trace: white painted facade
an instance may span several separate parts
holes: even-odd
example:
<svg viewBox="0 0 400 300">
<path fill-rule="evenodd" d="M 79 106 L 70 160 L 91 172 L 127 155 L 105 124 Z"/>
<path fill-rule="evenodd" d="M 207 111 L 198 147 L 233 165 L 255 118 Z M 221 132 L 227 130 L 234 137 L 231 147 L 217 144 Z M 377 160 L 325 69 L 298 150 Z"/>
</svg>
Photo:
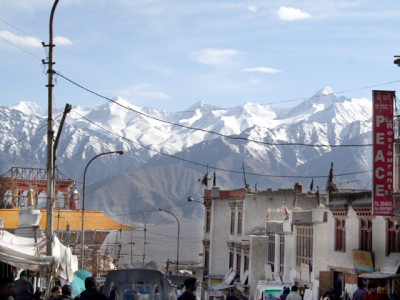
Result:
<svg viewBox="0 0 400 300">
<path fill-rule="evenodd" d="M 296 283 L 301 287 L 306 286 L 311 289 L 312 299 L 319 299 L 320 295 L 320 271 L 341 274 L 343 281 L 346 273 L 357 277 L 362 271 L 354 269 L 353 250 L 365 250 L 360 248 L 360 218 L 371 220 L 372 224 L 372 252 L 374 259 L 374 271 L 380 271 L 387 261 L 388 218 L 371 215 L 371 191 L 340 191 L 331 195 L 325 207 L 320 201 L 325 204 L 325 195 L 319 198 L 316 194 L 294 193 L 294 189 L 272 191 L 272 190 L 254 192 L 244 189 L 227 191 L 219 191 L 207 199 L 211 202 L 211 225 L 210 233 L 205 233 L 204 238 L 205 249 L 209 246 L 210 256 L 209 261 L 208 288 L 212 283 L 212 279 L 222 280 L 229 271 L 229 253 L 233 251 L 233 259 L 232 264 L 233 270 L 237 270 L 237 276 L 232 284 L 245 296 L 253 299 L 255 289 L 259 280 L 265 280 L 265 266 L 268 262 L 269 241 L 270 235 L 275 237 L 274 261 L 275 271 L 280 273 L 283 282 L 290 284 Z M 311 266 L 309 276 L 305 278 L 306 271 L 298 261 L 302 258 L 302 254 L 297 253 L 301 243 L 299 233 L 302 228 L 312 229 L 311 257 L 307 258 L 307 263 Z M 336 244 L 336 218 L 345 219 L 345 249 L 335 250 Z M 283 238 L 284 257 L 283 273 L 280 269 L 281 238 Z M 284 212 L 285 205 L 291 212 L 290 220 L 286 220 Z M 238 227 L 238 214 L 242 213 L 242 234 Z M 231 235 L 231 212 L 234 213 L 234 231 Z M 390 218 L 396 226 L 400 223 L 400 217 Z M 400 251 L 400 245 L 396 245 L 393 251 Z M 244 266 L 246 257 L 248 257 L 248 267 Z M 246 281 L 245 274 L 247 270 L 248 276 Z M 240 270 L 236 269 L 240 262 Z M 321 287 L 326 288 L 326 282 Z M 241 261 L 236 261 L 239 256 Z M 395 242 L 400 243 L 400 239 Z"/>
<path fill-rule="evenodd" d="M 209 261 L 204 264 L 208 266 L 208 275 L 205 279 L 207 289 L 218 279 L 222 280 L 229 272 L 230 252 L 233 253 L 232 269 L 237 271 L 237 275 L 233 283 L 242 294 L 250 298 L 254 297 L 254 292 L 259 280 L 265 280 L 265 266 L 268 262 L 268 238 L 272 233 L 275 237 L 274 266 L 279 273 L 280 263 L 280 237 L 284 237 L 284 271 L 281 275 L 284 281 L 291 281 L 295 275 L 293 268 L 295 261 L 294 245 L 295 237 L 292 231 L 292 226 L 289 220 L 285 220 L 287 216 L 284 212 L 286 207 L 290 210 L 295 205 L 308 209 L 318 206 L 316 194 L 295 193 L 293 189 L 283 189 L 275 191 L 270 190 L 253 192 L 243 189 L 228 191 L 215 191 L 219 188 L 214 188 L 213 197 L 205 195 L 205 201 L 211 201 L 210 233 L 205 232 L 203 241 L 204 249 L 203 258 L 209 257 Z M 267 233 L 267 223 L 276 223 L 277 232 Z M 234 213 L 234 229 L 231 235 L 231 213 Z M 238 222 L 239 214 L 242 214 L 241 231 Z M 210 255 L 205 255 L 208 250 Z M 238 264 L 240 264 L 240 270 L 238 270 Z M 248 262 L 246 267 L 246 257 Z"/>
</svg>

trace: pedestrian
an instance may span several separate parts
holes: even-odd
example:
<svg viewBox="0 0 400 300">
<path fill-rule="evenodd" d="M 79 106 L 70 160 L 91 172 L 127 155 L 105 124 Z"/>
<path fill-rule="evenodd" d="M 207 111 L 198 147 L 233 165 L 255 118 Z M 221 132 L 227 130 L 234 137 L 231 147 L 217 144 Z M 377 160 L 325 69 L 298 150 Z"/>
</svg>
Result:
<svg viewBox="0 0 400 300">
<path fill-rule="evenodd" d="M 333 287 L 334 298 L 331 299 L 341 300 L 342 296 L 342 280 L 340 278 L 336 278 L 336 280 L 334 282 L 334 289 Z"/>
<path fill-rule="evenodd" d="M 390 300 L 390 298 L 388 294 L 387 293 L 387 289 L 386 287 L 382 287 L 381 292 L 381 300 Z"/>
<path fill-rule="evenodd" d="M 36 290 L 33 296 L 33 299 L 36 300 L 40 300 L 42 297 L 42 292 L 39 286 L 35 288 L 37 289 Z"/>
<path fill-rule="evenodd" d="M 196 296 L 194 294 L 195 290 L 196 292 L 198 282 L 197 282 L 196 278 L 191 277 L 191 278 L 186 279 L 184 282 L 185 290 L 178 298 L 178 300 L 196 300 Z"/>
<path fill-rule="evenodd" d="M 31 282 L 28 278 L 28 273 L 25 269 L 20 273 L 20 277 L 19 279 L 15 281 L 14 287 L 15 293 L 15 300 L 32 300 L 33 298 L 34 291 L 33 286 Z"/>
<path fill-rule="evenodd" d="M 60 295 L 58 299 L 72 300 L 73 290 L 71 286 L 67 284 L 66 283 L 63 287 L 62 285 L 62 292 L 61 297 Z"/>
<path fill-rule="evenodd" d="M 80 294 L 79 299 L 82 300 L 108 300 L 108 298 L 104 294 L 97 290 L 95 277 L 87 277 L 85 280 L 85 290 Z"/>
<path fill-rule="evenodd" d="M 326 291 L 323 296 L 322 299 L 323 300 L 330 300 L 330 292 L 328 291 Z"/>
<path fill-rule="evenodd" d="M 59 297 L 61 294 L 61 287 L 57 285 L 53 286 L 50 293 L 50 298 L 49 296 L 48 300 L 53 300 L 59 298 Z"/>
<path fill-rule="evenodd" d="M 291 289 L 292 292 L 287 296 L 286 300 L 302 300 L 302 299 L 298 292 L 298 287 L 295 285 L 293 285 Z"/>
<path fill-rule="evenodd" d="M 116 299 L 117 285 L 114 283 L 112 286 L 109 298 L 107 299 L 111 300 L 115 300 Z M 155 293 L 158 293 L 157 289 Z"/>
<path fill-rule="evenodd" d="M 363 300 L 380 300 L 381 295 L 377 293 L 377 287 L 376 283 L 372 282 L 371 282 L 369 283 L 368 284 L 368 293 L 364 298 Z"/>
<path fill-rule="evenodd" d="M 0 300 L 13 300 L 12 294 L 13 295 L 14 293 L 14 282 L 13 278 L 1 278 L 0 281 Z"/>
<path fill-rule="evenodd" d="M 290 288 L 288 286 L 284 286 L 283 289 L 283 290 L 282 294 L 281 294 L 279 299 L 282 300 L 286 300 L 287 297 L 290 292 Z"/>
<path fill-rule="evenodd" d="M 352 300 L 363 300 L 364 298 L 368 293 L 368 292 L 365 288 L 363 281 L 361 278 L 359 278 L 357 284 L 358 288 L 357 289 L 353 294 Z"/>
<path fill-rule="evenodd" d="M 235 298 L 233 294 L 233 291 L 231 290 L 230 289 L 226 298 L 226 300 L 234 300 Z"/>
</svg>

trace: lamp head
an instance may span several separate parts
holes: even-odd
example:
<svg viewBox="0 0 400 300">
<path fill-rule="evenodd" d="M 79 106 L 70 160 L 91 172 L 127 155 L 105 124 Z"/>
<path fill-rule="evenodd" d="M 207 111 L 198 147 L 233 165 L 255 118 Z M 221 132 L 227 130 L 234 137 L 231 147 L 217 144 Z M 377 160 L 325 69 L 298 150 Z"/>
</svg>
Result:
<svg viewBox="0 0 400 300">
<path fill-rule="evenodd" d="M 159 211 L 163 211 L 163 209 L 159 208 L 158 209 Z"/>
<path fill-rule="evenodd" d="M 193 202 L 193 199 L 190 195 L 187 199 L 187 201 L 191 202 L 192 200 Z"/>
<path fill-rule="evenodd" d="M 400 67 L 400 56 L 398 55 L 393 56 L 395 57 L 394 64 L 395 64 Z"/>
<path fill-rule="evenodd" d="M 117 154 L 122 155 L 123 155 L 124 152 L 120 150 L 121 151 L 116 151 Z"/>
</svg>

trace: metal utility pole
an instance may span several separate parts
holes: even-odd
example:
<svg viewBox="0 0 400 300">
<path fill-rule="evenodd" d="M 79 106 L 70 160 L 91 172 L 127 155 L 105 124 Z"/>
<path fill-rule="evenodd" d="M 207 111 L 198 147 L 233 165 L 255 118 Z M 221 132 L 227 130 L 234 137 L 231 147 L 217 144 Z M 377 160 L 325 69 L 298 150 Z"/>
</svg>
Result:
<svg viewBox="0 0 400 300">
<path fill-rule="evenodd" d="M 84 246 L 85 240 L 84 242 L 85 234 L 84 228 L 85 226 L 85 199 L 86 179 L 86 173 L 89 166 L 92 162 L 92 161 L 101 156 L 116 153 L 120 155 L 123 155 L 123 151 L 111 151 L 109 152 L 105 152 L 97 155 L 92 158 L 87 164 L 84 171 L 83 181 L 82 204 L 82 216 L 81 237 L 81 269 L 84 269 Z"/>
<path fill-rule="evenodd" d="M 46 165 L 47 173 L 47 203 L 46 210 L 47 208 L 46 231 L 47 235 L 46 246 L 46 253 L 49 257 L 53 255 L 53 250 L 52 246 L 53 238 L 53 215 L 55 192 L 55 179 L 54 156 L 53 141 L 54 137 L 53 120 L 53 76 L 54 72 L 53 67 L 53 47 L 55 46 L 53 43 L 53 21 L 55 10 L 59 0 L 55 0 L 51 12 L 49 24 L 49 45 L 42 45 L 45 47 L 49 47 L 49 55 L 47 63 L 43 62 L 43 63 L 48 64 L 48 84 L 46 85 L 48 88 L 48 120 L 47 143 L 47 167 Z"/>
<path fill-rule="evenodd" d="M 144 215 L 143 213 L 144 218 L 145 218 L 144 221 L 144 242 L 143 251 L 142 264 L 142 268 L 144 268 L 146 252 L 146 248 L 147 240 L 146 238 L 147 234 L 146 219 Z"/>
<path fill-rule="evenodd" d="M 177 243 L 176 266 L 176 275 L 179 275 L 179 249 L 180 231 L 180 223 L 176 215 L 170 211 L 160 208 L 157 209 L 160 211 L 162 211 L 167 213 L 171 215 L 176 219 L 178 227 L 177 236 Z"/>
</svg>

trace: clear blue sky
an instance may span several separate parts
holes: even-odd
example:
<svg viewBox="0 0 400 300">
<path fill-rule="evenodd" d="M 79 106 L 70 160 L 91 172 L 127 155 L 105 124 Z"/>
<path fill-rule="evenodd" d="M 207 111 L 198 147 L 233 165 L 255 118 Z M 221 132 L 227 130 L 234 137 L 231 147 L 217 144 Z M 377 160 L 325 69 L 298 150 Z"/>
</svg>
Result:
<svg viewBox="0 0 400 300">
<path fill-rule="evenodd" d="M 393 64 L 394 55 L 400 54 L 400 0 L 353 0 L 261 1 L 193 0 L 60 0 L 54 19 L 54 33 L 56 46 L 54 50 L 55 70 L 86 87 L 111 98 L 119 96 L 138 106 L 147 106 L 173 111 L 183 110 L 199 100 L 225 108 L 252 102 L 264 104 L 275 102 L 274 106 L 286 107 L 295 105 L 300 101 L 284 102 L 288 100 L 307 97 L 326 86 L 330 86 L 336 92 L 346 91 L 343 96 L 371 98 L 371 89 L 361 88 L 400 80 L 400 68 Z M 0 0 L 0 105 L 13 105 L 20 101 L 32 101 L 47 109 L 47 77 L 41 59 L 46 59 L 46 53 L 39 41 L 49 42 L 49 18 L 53 0 Z M 53 96 L 56 108 L 63 108 L 65 103 L 93 107 L 107 102 L 78 88 L 58 77 Z M 375 89 L 395 90 L 400 87 L 400 82 L 375 87 Z"/>
</svg>

